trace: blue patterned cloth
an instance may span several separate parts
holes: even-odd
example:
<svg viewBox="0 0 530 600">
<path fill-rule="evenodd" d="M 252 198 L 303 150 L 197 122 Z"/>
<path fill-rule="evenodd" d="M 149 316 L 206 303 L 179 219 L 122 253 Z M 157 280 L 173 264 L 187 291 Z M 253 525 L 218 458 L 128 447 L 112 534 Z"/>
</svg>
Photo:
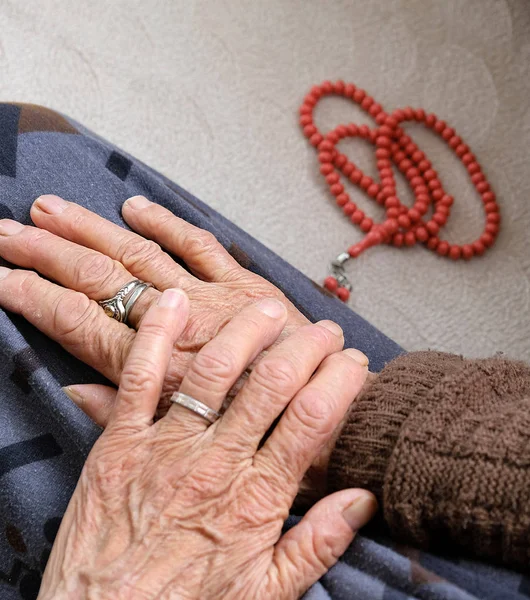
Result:
<svg viewBox="0 0 530 600">
<path fill-rule="evenodd" d="M 93 134 L 75 122 L 51 110 L 32 105 L 0 104 L 0 218 L 13 218 L 29 225 L 30 204 L 41 194 L 52 193 L 78 203 L 122 226 L 120 207 L 127 198 L 141 193 L 193 224 L 211 231 L 243 266 L 275 283 L 312 322 L 329 317 L 343 326 L 347 345 L 357 347 L 368 355 L 372 370 L 380 370 L 387 362 L 402 352 L 401 348 L 321 288 L 219 214 L 157 172 Z M 105 383 L 101 376 L 72 357 L 21 318 L 0 310 L 0 375 L 2 383 L 0 415 L 0 600 L 36 598 L 44 569 L 63 514 L 74 489 L 83 464 L 100 431 L 64 394 L 60 387 L 76 383 Z M 530 580 L 516 573 L 452 557 L 443 558 L 394 544 L 389 540 L 358 536 L 338 564 L 304 595 L 306 600 L 403 600 L 411 598 L 430 600 L 468 600 L 473 598 L 522 600 L 530 597 Z M 293 515 L 285 525 L 290 528 L 297 520 Z"/>
</svg>

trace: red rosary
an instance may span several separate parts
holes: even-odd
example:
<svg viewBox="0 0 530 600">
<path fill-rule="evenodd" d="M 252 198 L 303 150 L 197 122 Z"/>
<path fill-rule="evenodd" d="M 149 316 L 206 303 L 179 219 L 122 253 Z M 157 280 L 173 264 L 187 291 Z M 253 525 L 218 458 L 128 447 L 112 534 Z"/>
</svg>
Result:
<svg viewBox="0 0 530 600">
<path fill-rule="evenodd" d="M 369 247 L 383 243 L 392 244 L 397 247 L 412 246 L 419 241 L 441 256 L 448 256 L 454 260 L 482 255 L 494 242 L 499 232 L 500 215 L 495 196 L 480 166 L 468 147 L 452 128 L 433 114 L 426 114 L 423 109 L 403 108 L 389 114 L 363 90 L 350 83 L 325 81 L 320 86 L 314 86 L 306 96 L 300 110 L 300 123 L 306 136 L 318 152 L 321 172 L 324 176 L 337 203 L 354 224 L 367 234 L 362 241 L 350 247 L 332 262 L 333 276 L 326 277 L 324 286 L 346 303 L 350 295 L 351 287 L 345 274 L 344 264 L 348 259 L 357 257 Z M 424 154 L 399 125 L 407 121 L 419 122 L 436 132 L 460 158 L 483 202 L 486 219 L 485 232 L 475 241 L 461 246 L 439 239 L 440 230 L 447 222 L 454 199 L 445 192 L 436 172 Z M 320 99 L 328 95 L 338 95 L 352 100 L 376 120 L 378 127 L 371 129 L 366 125 L 341 125 L 324 135 L 318 130 L 313 121 L 313 110 Z M 380 182 L 375 182 L 335 147 L 345 137 L 360 137 L 374 144 Z M 364 190 L 369 197 L 386 208 L 386 221 L 377 224 L 357 207 L 340 182 L 340 173 L 352 183 Z M 415 202 L 411 208 L 402 204 L 397 196 L 392 163 L 404 174 L 414 192 Z M 432 202 L 433 216 L 427 222 L 423 219 Z"/>
</svg>

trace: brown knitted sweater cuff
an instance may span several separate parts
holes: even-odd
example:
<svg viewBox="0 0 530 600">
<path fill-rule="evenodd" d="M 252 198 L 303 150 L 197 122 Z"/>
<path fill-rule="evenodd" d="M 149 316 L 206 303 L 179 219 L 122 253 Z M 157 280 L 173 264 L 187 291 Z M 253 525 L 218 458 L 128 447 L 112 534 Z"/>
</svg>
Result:
<svg viewBox="0 0 530 600">
<path fill-rule="evenodd" d="M 430 548 L 443 547 L 460 550 L 514 567 L 527 569 L 530 560 L 530 366 L 498 358 L 471 360 L 435 352 L 422 352 L 401 357 L 389 364 L 354 404 L 330 459 L 329 480 L 332 488 L 363 487 L 375 492 L 381 502 L 385 520 L 393 536 L 403 542 Z"/>
<path fill-rule="evenodd" d="M 426 351 L 404 355 L 390 362 L 354 403 L 331 457 L 328 470 L 329 488 L 333 491 L 354 486 L 371 490 L 381 502 L 385 474 L 390 457 L 397 442 L 402 425 L 416 406 L 423 400 L 441 378 L 459 370 L 465 362 L 460 356 Z"/>
</svg>

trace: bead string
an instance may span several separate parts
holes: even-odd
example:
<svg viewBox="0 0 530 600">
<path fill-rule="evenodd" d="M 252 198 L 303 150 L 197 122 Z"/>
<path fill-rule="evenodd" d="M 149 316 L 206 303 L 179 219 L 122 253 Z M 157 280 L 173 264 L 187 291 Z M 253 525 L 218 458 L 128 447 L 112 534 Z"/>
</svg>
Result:
<svg viewBox="0 0 530 600">
<path fill-rule="evenodd" d="M 346 216 L 366 234 L 362 241 L 351 246 L 332 263 L 333 276 L 327 277 L 324 286 L 345 302 L 349 299 L 351 288 L 344 270 L 344 264 L 348 259 L 357 257 L 368 248 L 383 243 L 391 244 L 397 247 L 408 246 L 421 242 L 429 249 L 455 260 L 462 258 L 468 260 L 483 253 L 493 245 L 499 231 L 500 215 L 496 198 L 479 164 L 469 148 L 453 129 L 433 114 L 427 114 L 423 109 L 403 108 L 389 114 L 363 90 L 350 83 L 325 81 L 311 89 L 300 108 L 300 121 L 304 134 L 317 150 L 321 173 L 325 178 L 334 197 Z M 446 193 L 431 163 L 400 125 L 408 121 L 422 123 L 441 137 L 466 167 L 472 182 L 481 197 L 486 218 L 485 230 L 475 242 L 460 245 L 452 244 L 439 238 L 439 233 L 449 218 L 454 199 Z M 378 127 L 372 129 L 366 125 L 340 125 L 324 135 L 313 123 L 313 111 L 320 99 L 330 95 L 338 95 L 352 100 L 374 119 Z M 346 156 L 337 150 L 338 141 L 348 137 L 359 137 L 374 144 L 380 181 L 375 181 Z M 385 208 L 386 218 L 382 223 L 374 222 L 352 201 L 341 182 L 342 175 Z M 412 189 L 416 200 L 410 209 L 398 199 L 392 167 L 393 163 L 403 173 Z M 423 219 L 432 202 L 433 216 L 427 221 Z"/>
</svg>

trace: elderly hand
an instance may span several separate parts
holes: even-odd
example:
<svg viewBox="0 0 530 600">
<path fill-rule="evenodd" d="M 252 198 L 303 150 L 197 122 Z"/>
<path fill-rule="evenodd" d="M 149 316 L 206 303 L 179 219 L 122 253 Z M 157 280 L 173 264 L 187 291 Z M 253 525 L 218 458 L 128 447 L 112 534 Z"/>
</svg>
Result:
<svg viewBox="0 0 530 600">
<path fill-rule="evenodd" d="M 18 271 L 3 282 L 0 291 L 0 303 L 4 308 L 20 314 L 78 358 L 103 374 L 112 382 L 117 383 L 134 339 L 134 330 L 109 319 L 93 300 L 100 301 L 114 296 L 119 289 L 131 280 L 138 279 L 152 283 L 155 289 L 146 290 L 134 307 L 128 320 L 135 329 L 149 306 L 157 301 L 162 291 L 169 288 L 183 289 L 190 297 L 190 316 L 187 326 L 175 344 L 160 404 L 160 417 L 168 410 L 168 395 L 177 388 L 193 356 L 243 307 L 261 297 L 274 297 L 282 300 L 289 311 L 284 336 L 308 322 L 274 285 L 241 267 L 209 232 L 196 228 L 158 205 L 138 196 L 125 201 L 122 212 L 126 223 L 142 235 L 126 230 L 73 203 L 48 195 L 37 198 L 31 210 L 31 217 L 37 227 L 29 227 L 10 220 L 0 221 L 0 255 L 13 264 L 36 271 L 64 287 L 53 289 L 32 273 Z M 185 262 L 193 273 L 189 273 L 160 248 L 158 244 Z"/>
<path fill-rule="evenodd" d="M 335 563 L 360 527 L 372 516 L 376 505 L 373 496 L 363 490 L 344 490 L 319 501 L 294 528 L 282 535 L 282 527 L 303 475 L 332 433 L 365 380 L 368 370 L 342 349 L 342 337 L 333 323 L 325 322 L 300 328 L 260 360 L 224 415 L 211 426 L 203 417 L 176 404 L 155 424 L 153 419 L 175 343 L 185 326 L 189 301 L 180 290 L 166 290 L 146 312 L 121 373 L 120 385 L 106 429 L 91 451 L 64 517 L 45 572 L 39 598 L 45 600 L 93 598 L 104 599 L 295 599 Z M 270 299 L 247 307 L 227 324 L 219 334 L 199 351 L 183 378 L 180 389 L 218 411 L 240 373 L 279 336 L 288 318 L 284 304 Z M 262 440 L 280 414 L 280 419 L 263 445 Z"/>
<path fill-rule="evenodd" d="M 154 242 L 114 224 L 74 203 L 67 202 L 55 196 L 42 196 L 35 201 L 30 213 L 37 227 L 29 227 L 10 220 L 0 220 L 0 256 L 19 266 L 32 269 L 64 286 L 60 288 L 30 271 L 16 270 L 3 280 L 0 289 L 0 306 L 20 314 L 72 354 L 117 384 L 135 337 L 134 329 L 108 318 L 96 302 L 113 296 L 122 286 L 136 278 L 153 283 L 155 287 L 144 292 L 130 314 L 129 323 L 136 328 L 149 306 L 157 301 L 162 291 L 169 288 L 182 288 L 190 297 L 190 316 L 184 331 L 175 343 L 157 413 L 160 418 L 168 411 L 170 394 L 177 389 L 190 362 L 201 347 L 215 336 L 235 314 L 261 296 L 280 299 L 287 308 L 287 318 L 280 340 L 308 322 L 274 285 L 240 266 L 211 234 L 189 224 L 162 207 L 141 197 L 134 197 L 123 203 L 123 217 L 131 227 Z M 90 417 L 104 428 L 111 410 L 114 394 L 99 386 L 72 386 L 66 391 Z M 305 509 L 325 494 L 327 485 L 327 464 L 336 434 L 309 471 L 301 486 L 297 506 Z M 189 273 L 164 252 L 156 242 L 183 260 L 194 273 Z M 230 395 L 243 383 L 241 378 Z"/>
</svg>

